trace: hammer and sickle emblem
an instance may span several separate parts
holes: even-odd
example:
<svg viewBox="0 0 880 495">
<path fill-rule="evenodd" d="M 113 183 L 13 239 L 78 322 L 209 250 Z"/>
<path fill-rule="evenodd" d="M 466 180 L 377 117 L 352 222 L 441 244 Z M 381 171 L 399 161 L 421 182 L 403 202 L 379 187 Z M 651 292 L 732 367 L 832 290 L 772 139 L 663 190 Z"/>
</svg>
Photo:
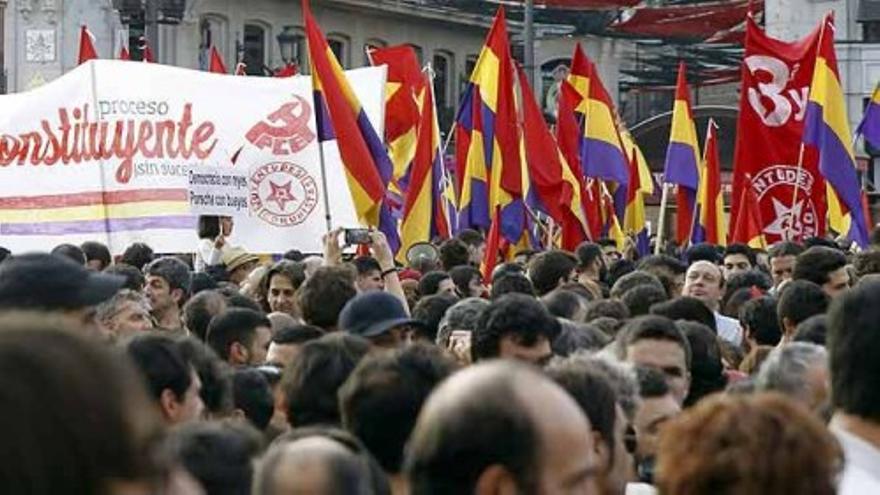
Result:
<svg viewBox="0 0 880 495">
<path fill-rule="evenodd" d="M 267 119 L 258 123 L 247 132 L 246 137 L 252 144 L 261 149 L 271 149 L 274 155 L 290 155 L 298 152 L 305 148 L 316 136 L 308 127 L 308 123 L 311 116 L 311 108 L 306 100 L 298 95 L 294 95 L 294 101 L 282 105 L 279 109 L 268 115 Z"/>
</svg>

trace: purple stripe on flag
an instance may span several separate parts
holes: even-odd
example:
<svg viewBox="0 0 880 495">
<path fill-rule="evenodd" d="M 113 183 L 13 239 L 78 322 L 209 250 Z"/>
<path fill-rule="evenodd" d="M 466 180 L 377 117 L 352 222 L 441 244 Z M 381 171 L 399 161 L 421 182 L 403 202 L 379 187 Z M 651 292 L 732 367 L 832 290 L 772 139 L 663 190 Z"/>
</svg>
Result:
<svg viewBox="0 0 880 495">
<path fill-rule="evenodd" d="M 806 144 L 815 145 L 819 153 L 819 169 L 823 176 L 832 186 L 851 216 L 852 222 L 850 232 L 846 233 L 850 239 L 865 248 L 868 244 L 868 231 L 862 207 L 860 185 L 855 166 L 845 144 L 840 141 L 837 135 L 825 122 L 822 107 L 812 101 L 808 103 L 803 139 Z"/>
<path fill-rule="evenodd" d="M 650 240 L 648 234 L 647 229 L 643 229 L 636 235 L 636 248 L 638 253 L 641 257 L 650 255 Z"/>
<path fill-rule="evenodd" d="M 316 125 L 318 133 L 318 138 L 320 142 L 332 140 L 336 139 L 336 137 L 331 118 L 324 98 L 322 92 L 318 91 L 313 91 L 316 119 Z"/>
<path fill-rule="evenodd" d="M 32 223 L 8 223 L 0 224 L 0 235 L 21 236 L 38 236 L 42 235 L 51 236 L 75 234 L 83 234 L 160 229 L 189 230 L 194 229 L 196 225 L 196 216 L 163 216 L 161 217 L 148 217 L 117 219 L 77 221 L 67 221 Z"/>
<path fill-rule="evenodd" d="M 473 101 L 474 83 L 469 83 L 465 92 L 465 93 L 462 97 L 460 105 L 455 119 L 465 130 L 469 132 L 473 130 L 473 114 L 472 116 Z"/>
<path fill-rule="evenodd" d="M 379 137 L 365 112 L 362 109 L 357 116 L 357 124 L 363 138 L 369 149 L 372 158 L 383 183 L 387 186 L 393 174 L 393 165 L 380 137 Z"/>
<path fill-rule="evenodd" d="M 605 141 L 586 138 L 583 143 L 581 158 L 583 165 L 583 172 L 586 177 L 596 177 L 606 180 L 611 180 L 621 184 L 628 184 L 627 164 L 625 158 L 621 153 L 619 148 Z"/>
<path fill-rule="evenodd" d="M 693 147 L 687 144 L 673 141 L 669 143 L 665 164 L 664 179 L 667 183 L 674 184 L 683 185 L 690 189 L 697 190 L 699 182 L 699 175 L 695 152 Z"/>
<path fill-rule="evenodd" d="M 495 115 L 489 107 L 483 101 L 480 106 L 482 125 L 482 131 L 484 151 L 484 161 L 487 171 L 491 171 L 492 165 L 492 160 L 494 153 L 494 144 L 495 128 L 496 124 L 495 119 Z"/>
<path fill-rule="evenodd" d="M 470 203 L 462 206 L 462 208 L 459 212 L 459 218 L 457 230 L 468 229 L 488 229 L 490 225 L 489 209 L 488 202 L 488 185 L 483 180 L 471 179 L 471 196 Z"/>
<path fill-rule="evenodd" d="M 503 237 L 513 244 L 517 244 L 522 236 L 525 223 L 525 207 L 521 199 L 515 198 L 512 202 L 502 207 L 500 212 L 501 218 L 501 233 Z"/>
<path fill-rule="evenodd" d="M 864 117 L 856 133 L 860 133 L 873 148 L 880 148 L 880 105 L 872 102 L 868 104 L 865 110 Z"/>
<path fill-rule="evenodd" d="M 622 224 L 625 217 L 627 202 L 627 185 L 619 185 L 612 195 L 614 203 L 614 210 L 620 224 Z"/>
<path fill-rule="evenodd" d="M 397 220 L 385 201 L 380 207 L 380 208 L 378 229 L 385 234 L 387 240 L 392 253 L 397 253 L 401 244 L 397 226 Z"/>
<path fill-rule="evenodd" d="M 704 226 L 699 222 L 695 224 L 694 229 L 691 236 L 691 244 L 694 245 L 701 243 L 706 242 L 706 230 Z M 696 214 L 698 217 L 700 214 L 700 207 L 698 204 Z"/>
</svg>

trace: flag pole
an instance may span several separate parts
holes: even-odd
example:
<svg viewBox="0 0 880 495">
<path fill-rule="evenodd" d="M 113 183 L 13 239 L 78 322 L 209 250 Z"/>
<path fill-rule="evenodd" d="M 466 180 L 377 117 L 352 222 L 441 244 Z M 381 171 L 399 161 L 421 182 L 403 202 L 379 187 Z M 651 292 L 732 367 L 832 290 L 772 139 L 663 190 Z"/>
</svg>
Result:
<svg viewBox="0 0 880 495">
<path fill-rule="evenodd" d="M 669 184 L 663 181 L 661 184 L 662 191 L 661 198 L 660 211 L 657 224 L 657 236 L 655 240 L 655 245 L 654 254 L 657 255 L 661 254 L 663 241 L 664 241 L 665 221 L 666 212 L 668 201 L 669 187 L 668 189 Z"/>
<path fill-rule="evenodd" d="M 795 180 L 795 184 L 793 188 L 793 196 L 791 204 L 791 208 L 789 211 L 789 223 L 787 231 L 789 232 L 788 240 L 795 240 L 795 221 L 793 217 L 797 203 L 799 186 L 798 188 L 799 179 L 803 168 L 803 162 L 805 150 L 805 146 L 802 141 L 800 145 Z M 750 183 L 748 187 L 752 187 Z"/>
</svg>

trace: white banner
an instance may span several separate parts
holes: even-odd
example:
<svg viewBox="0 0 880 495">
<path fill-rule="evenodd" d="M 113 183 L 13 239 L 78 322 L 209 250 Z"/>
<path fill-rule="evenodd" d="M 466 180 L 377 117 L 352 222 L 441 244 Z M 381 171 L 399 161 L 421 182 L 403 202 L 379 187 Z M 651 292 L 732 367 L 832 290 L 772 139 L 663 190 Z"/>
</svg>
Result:
<svg viewBox="0 0 880 495">
<path fill-rule="evenodd" d="M 248 176 L 248 216 L 237 217 L 230 243 L 258 253 L 281 252 L 294 248 L 304 251 L 320 251 L 320 236 L 326 229 L 326 202 L 334 226 L 356 227 L 357 221 L 335 142 L 323 143 L 328 196 L 325 203 L 310 77 L 296 77 L 287 79 L 226 76 L 155 64 L 106 60 L 87 62 L 59 79 L 30 92 L 0 97 L 0 244 L 16 252 L 48 249 L 62 242 L 78 244 L 91 239 L 106 243 L 115 254 L 134 242 L 146 242 L 158 252 L 192 252 L 196 246 L 195 221 L 190 209 L 189 171 L 230 167 Z M 345 72 L 377 132 L 382 135 L 385 67 L 352 70 Z"/>
</svg>

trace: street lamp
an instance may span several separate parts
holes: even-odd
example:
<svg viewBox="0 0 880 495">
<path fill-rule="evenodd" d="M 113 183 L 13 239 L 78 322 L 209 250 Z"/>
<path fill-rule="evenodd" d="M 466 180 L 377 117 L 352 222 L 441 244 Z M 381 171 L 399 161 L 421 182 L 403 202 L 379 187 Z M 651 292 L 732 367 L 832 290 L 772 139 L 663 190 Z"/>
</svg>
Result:
<svg viewBox="0 0 880 495">
<path fill-rule="evenodd" d="M 298 38 L 293 30 L 293 26 L 284 26 L 282 31 L 276 37 L 280 50 L 282 60 L 285 64 L 294 63 L 295 59 L 298 54 L 295 53 Z"/>
</svg>

